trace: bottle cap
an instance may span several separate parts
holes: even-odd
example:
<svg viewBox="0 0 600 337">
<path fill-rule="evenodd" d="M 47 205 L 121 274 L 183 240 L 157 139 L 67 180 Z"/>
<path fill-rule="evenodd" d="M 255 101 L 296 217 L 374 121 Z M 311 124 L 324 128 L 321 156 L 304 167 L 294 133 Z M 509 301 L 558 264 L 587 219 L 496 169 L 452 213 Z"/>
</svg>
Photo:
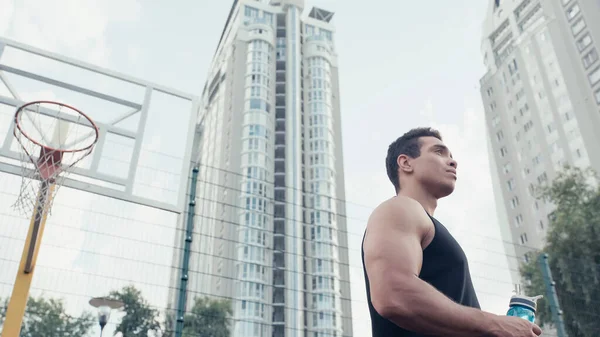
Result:
<svg viewBox="0 0 600 337">
<path fill-rule="evenodd" d="M 513 295 L 510 300 L 509 306 L 518 305 L 526 307 L 536 312 L 537 308 L 537 300 L 543 297 L 543 295 L 539 295 L 534 297 L 530 297 L 521 295 Z"/>
</svg>

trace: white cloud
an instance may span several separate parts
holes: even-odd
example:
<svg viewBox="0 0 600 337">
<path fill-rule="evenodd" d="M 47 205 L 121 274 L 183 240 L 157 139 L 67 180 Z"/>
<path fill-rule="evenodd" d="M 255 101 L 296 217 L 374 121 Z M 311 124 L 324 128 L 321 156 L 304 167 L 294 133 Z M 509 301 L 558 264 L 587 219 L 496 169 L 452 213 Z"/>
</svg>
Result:
<svg viewBox="0 0 600 337">
<path fill-rule="evenodd" d="M 0 12 L 0 36 L 5 35 L 7 31 L 11 24 L 11 20 L 13 15 L 14 9 L 14 4 L 13 0 L 0 0 L 0 8 L 2 9 Z"/>
<path fill-rule="evenodd" d="M 127 50 L 127 54 L 129 61 L 133 64 L 137 63 L 140 60 L 141 52 L 140 48 L 136 46 L 129 46 Z"/>
<path fill-rule="evenodd" d="M 64 54 L 103 66 L 109 65 L 110 48 L 105 37 L 107 27 L 111 21 L 134 21 L 139 17 L 140 5 L 136 0 L 85 1 L 71 0 L 43 1 L 29 0 L 20 1 L 13 6 L 11 0 L 1 0 L 3 12 L 0 16 L 0 34 L 27 44 L 33 45 L 40 48 Z M 5 1 L 9 10 L 4 12 Z"/>
</svg>

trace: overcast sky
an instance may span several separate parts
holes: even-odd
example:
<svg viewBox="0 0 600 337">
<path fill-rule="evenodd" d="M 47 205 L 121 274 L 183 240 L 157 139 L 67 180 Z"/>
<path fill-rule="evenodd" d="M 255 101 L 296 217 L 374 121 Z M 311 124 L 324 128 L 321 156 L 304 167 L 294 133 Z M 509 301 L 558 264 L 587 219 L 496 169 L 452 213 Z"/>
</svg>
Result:
<svg viewBox="0 0 600 337">
<path fill-rule="evenodd" d="M 360 240 L 372 207 L 393 195 L 393 188 L 386 177 L 384 160 L 388 144 L 412 127 L 433 126 L 439 129 L 459 163 L 457 188 L 454 194 L 440 202 L 436 217 L 449 228 L 463 245 L 471 263 L 472 274 L 484 309 L 500 314 L 505 312 L 512 289 L 505 255 L 501 244 L 492 192 L 482 107 L 479 95 L 479 80 L 485 73 L 479 49 L 481 26 L 487 6 L 487 1 L 468 0 L 447 1 L 347 0 L 314 0 L 306 3 L 335 12 L 336 46 L 339 57 L 346 182 L 349 217 L 355 327 L 355 336 L 370 336 L 360 257 Z M 0 35 L 12 39 L 200 96 L 207 71 L 232 1 L 180 0 L 137 1 L 133 0 L 60 0 L 48 1 L 26 0 L 0 0 Z"/>
</svg>

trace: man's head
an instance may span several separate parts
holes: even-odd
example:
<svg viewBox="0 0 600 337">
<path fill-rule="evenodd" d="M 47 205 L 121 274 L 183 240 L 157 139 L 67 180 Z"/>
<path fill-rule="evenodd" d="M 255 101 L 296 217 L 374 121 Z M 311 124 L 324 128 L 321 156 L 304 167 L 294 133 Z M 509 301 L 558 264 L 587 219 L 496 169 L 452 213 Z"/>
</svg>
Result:
<svg viewBox="0 0 600 337">
<path fill-rule="evenodd" d="M 457 164 L 448 148 L 444 144 L 439 132 L 431 128 L 415 128 L 404 134 L 389 146 L 386 161 L 386 167 L 388 176 L 395 188 L 397 194 L 401 189 L 403 184 L 415 183 L 421 186 L 438 199 L 449 195 L 454 189 L 456 178 L 456 170 Z"/>
</svg>

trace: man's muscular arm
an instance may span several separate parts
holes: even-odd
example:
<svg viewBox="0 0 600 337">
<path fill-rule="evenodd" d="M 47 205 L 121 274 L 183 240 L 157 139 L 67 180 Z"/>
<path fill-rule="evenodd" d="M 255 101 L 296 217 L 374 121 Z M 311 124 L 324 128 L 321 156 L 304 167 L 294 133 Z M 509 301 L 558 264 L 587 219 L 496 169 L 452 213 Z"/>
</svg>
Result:
<svg viewBox="0 0 600 337">
<path fill-rule="evenodd" d="M 371 286 L 370 290 L 373 305 L 379 314 L 401 327 L 422 334 L 453 337 L 508 336 L 536 336 L 531 329 L 536 329 L 530 325 L 528 335 L 525 324 L 530 322 L 510 322 L 519 326 L 510 331 L 520 330 L 524 332 L 507 335 L 505 323 L 500 322 L 499 316 L 476 309 L 457 304 L 418 277 L 422 263 L 422 241 L 427 232 L 427 225 L 423 222 L 429 220 L 420 204 L 411 199 L 399 197 L 378 207 L 370 217 L 364 244 L 365 264 Z"/>
</svg>

